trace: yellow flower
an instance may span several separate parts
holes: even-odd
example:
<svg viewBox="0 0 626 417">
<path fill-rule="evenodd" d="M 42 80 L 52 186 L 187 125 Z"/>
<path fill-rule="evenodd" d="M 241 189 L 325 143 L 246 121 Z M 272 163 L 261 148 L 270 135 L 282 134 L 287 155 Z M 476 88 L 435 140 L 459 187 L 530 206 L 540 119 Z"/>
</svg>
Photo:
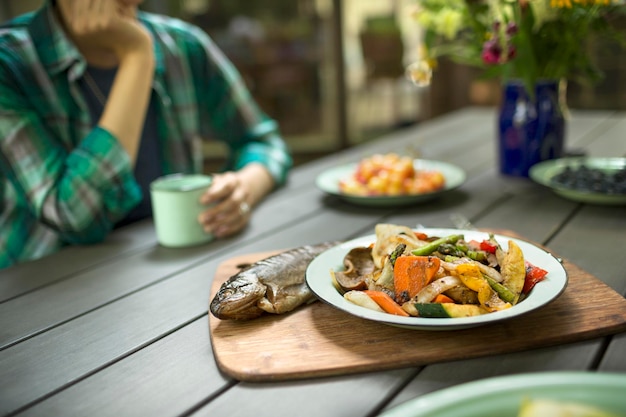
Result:
<svg viewBox="0 0 626 417">
<path fill-rule="evenodd" d="M 572 3 L 579 4 L 584 6 L 589 5 L 611 5 L 611 0 L 550 0 L 550 6 L 554 8 L 572 8 Z"/>
<path fill-rule="evenodd" d="M 434 17 L 433 13 L 421 10 L 419 10 L 414 13 L 414 17 L 416 21 L 417 21 L 419 25 L 425 28 L 431 29 L 435 27 L 434 21 Z"/>
<path fill-rule="evenodd" d="M 604 38 L 626 40 L 626 36 L 612 26 L 606 17 L 626 11 L 626 0 L 416 0 L 418 13 L 415 17 L 422 28 L 428 53 L 418 55 L 418 62 L 407 69 L 407 76 L 417 85 L 428 85 L 435 64 L 431 59 L 448 56 L 458 62 L 487 69 L 487 77 L 522 78 L 526 86 L 530 86 L 538 79 L 568 79 L 596 81 L 601 73 L 584 47 L 590 35 L 597 34 Z"/>
<path fill-rule="evenodd" d="M 421 59 L 409 65 L 406 69 L 406 75 L 407 79 L 411 81 L 415 85 L 419 87 L 425 87 L 430 85 L 432 78 L 432 69 L 434 65 L 436 65 L 434 61 L 427 59 Z"/>
<path fill-rule="evenodd" d="M 544 23 L 558 18 L 558 11 L 553 4 L 554 2 L 560 0 L 551 0 L 549 5 L 546 0 L 530 0 L 529 4 L 532 9 L 535 18 L 534 29 L 540 28 Z"/>
<path fill-rule="evenodd" d="M 458 10 L 454 10 L 449 8 L 443 8 L 440 12 L 436 17 L 436 21 L 437 31 L 443 34 L 446 38 L 450 39 L 454 39 L 459 31 L 462 29 L 463 20 L 463 16 Z"/>
</svg>

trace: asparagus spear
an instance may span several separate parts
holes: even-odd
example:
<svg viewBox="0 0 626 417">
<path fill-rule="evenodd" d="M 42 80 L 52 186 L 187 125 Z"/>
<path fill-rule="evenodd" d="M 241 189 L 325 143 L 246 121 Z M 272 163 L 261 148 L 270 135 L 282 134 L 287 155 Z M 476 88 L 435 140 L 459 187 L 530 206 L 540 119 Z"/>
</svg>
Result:
<svg viewBox="0 0 626 417">
<path fill-rule="evenodd" d="M 401 256 L 406 248 L 406 244 L 400 243 L 394 250 L 391 254 L 390 257 L 389 261 L 390 261 L 392 266 L 394 266 L 396 261 L 397 257 Z"/>
<path fill-rule="evenodd" d="M 483 276 L 489 284 L 496 292 L 502 300 L 507 301 L 505 302 L 513 303 L 515 299 L 515 294 L 503 285 L 498 282 L 492 278 L 485 275 Z"/>
<path fill-rule="evenodd" d="M 437 250 L 440 245 L 448 243 L 449 244 L 454 244 L 459 240 L 464 238 L 464 235 L 452 235 L 445 237 L 437 239 L 424 246 L 415 249 L 411 252 L 413 255 L 422 256 L 428 255 Z"/>
</svg>

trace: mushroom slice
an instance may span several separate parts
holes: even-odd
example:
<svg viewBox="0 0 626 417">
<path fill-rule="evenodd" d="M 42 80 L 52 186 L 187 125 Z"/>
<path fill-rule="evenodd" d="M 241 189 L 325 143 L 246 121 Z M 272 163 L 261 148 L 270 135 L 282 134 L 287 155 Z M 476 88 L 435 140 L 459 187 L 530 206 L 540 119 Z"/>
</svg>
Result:
<svg viewBox="0 0 626 417">
<path fill-rule="evenodd" d="M 375 268 L 371 255 L 371 248 L 367 247 L 356 247 L 349 251 L 344 258 L 343 262 L 346 269 L 343 271 L 335 271 L 335 279 L 338 284 L 344 291 L 359 290 L 367 289 L 367 280 L 372 274 Z"/>
</svg>

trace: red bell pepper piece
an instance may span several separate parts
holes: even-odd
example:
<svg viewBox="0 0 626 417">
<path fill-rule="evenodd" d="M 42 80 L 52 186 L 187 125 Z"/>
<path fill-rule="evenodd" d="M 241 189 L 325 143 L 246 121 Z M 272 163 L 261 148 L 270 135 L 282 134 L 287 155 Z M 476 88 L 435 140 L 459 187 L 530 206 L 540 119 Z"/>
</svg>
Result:
<svg viewBox="0 0 626 417">
<path fill-rule="evenodd" d="M 525 261 L 526 269 L 526 275 L 524 285 L 522 289 L 522 293 L 526 294 L 531 291 L 536 284 L 544 279 L 548 272 L 548 271 L 534 265 L 527 261 Z"/>
<path fill-rule="evenodd" d="M 480 244 L 480 249 L 488 253 L 490 253 L 495 254 L 497 249 L 497 244 L 494 243 L 488 240 L 483 240 Z"/>
</svg>

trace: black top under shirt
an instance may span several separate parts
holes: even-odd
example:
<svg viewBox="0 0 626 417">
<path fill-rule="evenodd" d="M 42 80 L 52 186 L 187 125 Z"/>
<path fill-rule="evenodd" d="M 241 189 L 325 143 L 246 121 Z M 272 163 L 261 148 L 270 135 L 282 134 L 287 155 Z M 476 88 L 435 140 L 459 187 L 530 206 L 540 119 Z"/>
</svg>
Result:
<svg viewBox="0 0 626 417">
<path fill-rule="evenodd" d="M 158 142 L 157 121 L 154 96 L 152 97 L 146 115 L 135 166 L 134 171 L 135 178 L 141 188 L 143 199 L 137 206 L 130 211 L 126 217 L 115 224 L 115 228 L 152 216 L 152 210 L 149 187 L 151 181 L 162 175 L 161 168 L 161 159 Z M 103 69 L 89 66 L 87 70 L 104 96 L 108 97 L 118 68 L 108 69 Z M 83 76 L 79 83 L 95 126 L 101 117 L 104 107 Z"/>
</svg>

